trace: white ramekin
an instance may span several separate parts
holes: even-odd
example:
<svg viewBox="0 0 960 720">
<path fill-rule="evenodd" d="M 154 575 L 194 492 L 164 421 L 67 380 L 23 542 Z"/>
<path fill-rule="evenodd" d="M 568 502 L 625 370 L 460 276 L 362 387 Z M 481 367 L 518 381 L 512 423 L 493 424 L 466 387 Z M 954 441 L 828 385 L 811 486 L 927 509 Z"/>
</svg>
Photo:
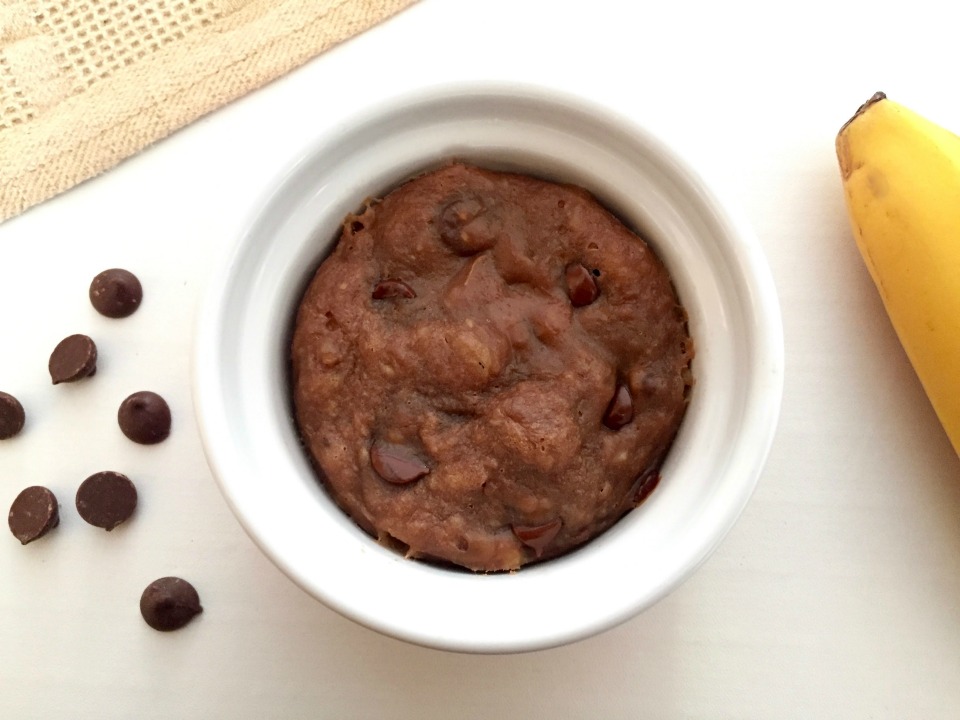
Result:
<svg viewBox="0 0 960 720">
<path fill-rule="evenodd" d="M 741 513 L 756 484 L 774 436 L 783 387 L 783 337 L 775 286 L 759 245 L 751 231 L 677 154 L 632 122 L 582 100 L 549 90 L 514 85 L 440 87 L 392 98 L 308 146 L 284 175 L 271 184 L 244 232 L 214 275 L 198 322 L 193 380 L 196 411 L 210 467 L 237 518 L 270 559 L 307 591 L 342 614 L 380 632 L 426 646 L 469 652 L 517 652 L 559 645 L 605 630 L 646 608 L 678 586 L 710 555 Z M 649 499 L 602 536 L 566 556 L 510 574 L 475 575 L 408 560 L 380 546 L 353 524 L 324 493 L 303 453 L 291 414 L 287 372 L 289 330 L 304 285 L 337 237 L 342 219 L 368 197 L 381 195 L 406 178 L 453 157 L 582 185 L 646 237 L 668 267 L 687 312 L 697 352 L 693 367 L 696 383 L 685 420 L 662 469 L 662 483 Z"/>
</svg>

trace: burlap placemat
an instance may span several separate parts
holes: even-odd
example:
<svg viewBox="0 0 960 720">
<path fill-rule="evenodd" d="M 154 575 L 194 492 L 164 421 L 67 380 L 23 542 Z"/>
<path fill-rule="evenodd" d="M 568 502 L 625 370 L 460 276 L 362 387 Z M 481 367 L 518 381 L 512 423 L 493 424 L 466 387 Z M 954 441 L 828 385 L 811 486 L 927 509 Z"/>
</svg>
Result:
<svg viewBox="0 0 960 720">
<path fill-rule="evenodd" d="M 0 0 L 0 222 L 105 170 L 176 129 L 279 76 L 339 42 L 366 29 L 417 0 Z"/>
</svg>

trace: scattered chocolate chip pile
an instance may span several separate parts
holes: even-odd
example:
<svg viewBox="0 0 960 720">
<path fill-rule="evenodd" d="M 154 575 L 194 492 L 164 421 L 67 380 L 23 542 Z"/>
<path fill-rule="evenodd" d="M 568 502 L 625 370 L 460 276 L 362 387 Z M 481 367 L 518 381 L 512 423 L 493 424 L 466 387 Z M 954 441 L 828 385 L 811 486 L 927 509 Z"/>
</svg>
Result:
<svg viewBox="0 0 960 720">
<path fill-rule="evenodd" d="M 31 486 L 21 491 L 12 504 L 8 516 L 8 525 L 14 536 L 24 545 L 42 537 L 59 524 L 59 506 L 55 494 L 45 487 L 39 486 Z"/>
<path fill-rule="evenodd" d="M 94 375 L 96 371 L 98 354 L 96 344 L 89 336 L 81 334 L 75 334 L 65 338 L 56 346 L 49 359 L 48 368 L 53 384 L 68 383 L 74 382 Z"/>
<path fill-rule="evenodd" d="M 338 504 L 368 533 L 411 557 L 459 565 L 477 571 L 507 571 L 564 554 L 603 532 L 650 493 L 659 477 L 658 470 L 686 411 L 693 349 L 684 312 L 666 270 L 647 244 L 581 189 L 525 176 L 454 164 L 413 179 L 345 220 L 338 245 L 317 271 L 299 306 L 291 348 L 293 397 L 297 424 L 320 479 Z"/>
<path fill-rule="evenodd" d="M 114 268 L 99 273 L 93 280 L 89 289 L 89 298 L 92 305 L 100 314 L 110 318 L 118 319 L 127 317 L 137 310 L 143 298 L 143 291 L 139 279 L 132 273 L 124 269 Z"/>
<path fill-rule="evenodd" d="M 139 444 L 155 444 L 164 440 L 169 436 L 171 428 L 171 413 L 168 405 L 164 399 L 155 392 L 147 391 L 139 391 L 128 396 L 121 404 L 118 411 L 118 422 L 121 430 L 126 437 Z"/>
<path fill-rule="evenodd" d="M 138 497 L 134 484 L 122 473 L 111 471 L 103 471 L 90 476 L 81 483 L 76 494 L 76 505 L 78 513 L 87 523 L 110 531 L 130 518 L 136 509 Z"/>
<path fill-rule="evenodd" d="M 0 392 L 0 441 L 14 437 L 23 429 L 25 422 L 25 412 L 23 407 L 17 398 L 5 392 Z"/>
<path fill-rule="evenodd" d="M 149 584 L 142 593 L 140 601 L 140 611 L 147 624 L 159 631 L 173 631 L 181 628 L 203 611 L 197 591 L 189 582 L 177 577 L 163 577 Z"/>
<path fill-rule="evenodd" d="M 112 470 L 93 474 L 81 483 L 76 493 L 75 502 L 78 514 L 89 524 L 110 531 L 131 518 L 137 508 L 138 498 L 137 489 L 126 475 Z M 166 631 L 181 628 L 202 610 L 196 590 L 187 581 L 167 576 L 152 583 L 144 592 L 140 602 L 141 613 L 150 627 Z M 123 433 L 132 441 L 142 444 L 157 444 L 169 436 L 172 422 L 170 408 L 161 396 L 154 392 L 140 391 L 123 400 L 118 412 L 118 422 Z M 8 516 L 8 524 L 12 534 L 24 545 L 41 538 L 60 524 L 60 507 L 54 493 L 46 487 L 32 486 L 21 491 L 11 505 Z M 99 273 L 90 284 L 89 299 L 96 311 L 109 318 L 124 318 L 136 311 L 142 301 L 143 291 L 139 279 L 127 270 L 114 268 Z M 50 355 L 48 370 L 53 384 L 69 383 L 93 376 L 97 369 L 98 350 L 94 340 L 85 334 L 74 334 L 63 339 Z M 16 397 L 0 391 L 0 441 L 21 433 L 25 423 L 25 410 Z"/>
</svg>

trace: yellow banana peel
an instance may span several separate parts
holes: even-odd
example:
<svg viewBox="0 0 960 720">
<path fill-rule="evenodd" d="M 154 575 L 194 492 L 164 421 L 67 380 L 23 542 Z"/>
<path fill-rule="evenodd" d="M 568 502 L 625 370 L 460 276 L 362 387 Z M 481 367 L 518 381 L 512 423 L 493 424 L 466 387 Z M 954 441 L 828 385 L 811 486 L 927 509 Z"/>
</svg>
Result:
<svg viewBox="0 0 960 720">
<path fill-rule="evenodd" d="M 953 446 L 960 456 L 960 137 L 877 93 L 839 130 L 836 146 L 848 211 L 857 245 L 881 296 L 893 326 Z"/>
</svg>

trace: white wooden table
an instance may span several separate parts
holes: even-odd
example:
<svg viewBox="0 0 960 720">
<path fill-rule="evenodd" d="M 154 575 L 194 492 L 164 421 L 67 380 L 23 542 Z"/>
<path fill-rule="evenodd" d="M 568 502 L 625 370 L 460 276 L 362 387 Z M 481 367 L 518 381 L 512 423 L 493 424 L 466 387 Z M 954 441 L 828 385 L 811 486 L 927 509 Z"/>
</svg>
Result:
<svg viewBox="0 0 960 720">
<path fill-rule="evenodd" d="M 35 483 L 52 487 L 63 505 L 63 524 L 48 537 L 22 548 L 11 535 L 0 539 L 0 718 L 123 718 L 945 718 L 960 718 L 960 466 L 892 331 L 848 231 L 833 147 L 834 134 L 859 104 L 876 90 L 960 131 L 956 33 L 958 12 L 939 0 L 916 0 L 895 10 L 864 0 L 778 4 L 755 1 L 646 3 L 426 0 L 286 77 L 187 128 L 101 176 L 0 226 L 0 388 L 19 396 L 30 416 L 23 435 L 0 444 L 0 500 L 5 511 L 21 488 Z M 766 250 L 780 293 L 786 338 L 786 386 L 778 435 L 757 492 L 741 520 L 713 558 L 685 585 L 651 610 L 604 635 L 563 648 L 518 656 L 460 656 L 408 645 L 354 625 L 304 594 L 264 558 L 232 517 L 206 466 L 192 413 L 189 385 L 193 322 L 199 295 L 255 199 L 301 145 L 386 93 L 459 79 L 527 80 L 575 92 L 633 117 L 673 144 L 745 209 Z M 141 491 L 139 515 L 109 535 L 82 523 L 72 503 L 81 479 L 103 468 L 127 472 Z M 206 612 L 183 632 L 156 634 L 139 617 L 137 602 L 145 584 L 166 574 L 182 575 L 198 586 Z M 150 388 L 166 396 L 174 411 L 174 433 L 161 446 L 135 447 L 117 431 L 115 408 L 129 392 Z M 145 284 L 145 304 L 128 320 L 109 321 L 94 314 L 85 296 L 92 275 L 114 265 L 134 270 Z M 100 372 L 90 383 L 52 387 L 46 374 L 47 357 L 58 340 L 76 331 L 93 335 L 101 348 Z"/>
</svg>

